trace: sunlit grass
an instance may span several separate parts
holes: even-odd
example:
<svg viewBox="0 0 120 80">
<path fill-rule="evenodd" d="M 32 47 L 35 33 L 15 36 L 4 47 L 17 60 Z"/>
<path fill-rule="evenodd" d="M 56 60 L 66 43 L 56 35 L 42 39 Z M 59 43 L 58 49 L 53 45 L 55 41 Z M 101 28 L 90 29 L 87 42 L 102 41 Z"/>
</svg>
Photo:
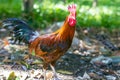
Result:
<svg viewBox="0 0 120 80">
<path fill-rule="evenodd" d="M 77 4 L 77 25 L 79 26 L 86 27 L 93 26 L 102 27 L 100 26 L 109 27 L 119 27 L 120 25 L 120 6 L 118 5 L 120 1 L 118 0 L 113 1 L 105 0 L 98 0 L 98 6 L 95 8 L 92 7 L 92 1 L 94 0 L 79 0 L 73 1 L 67 0 L 64 4 L 64 2 L 60 0 L 61 1 L 55 0 L 42 0 L 44 1 L 35 0 L 34 7 L 33 5 L 34 10 L 33 10 L 32 14 L 29 15 L 29 19 L 27 18 L 28 22 L 30 18 L 30 22 L 28 23 L 33 23 L 30 25 L 37 27 L 35 28 L 39 27 L 43 28 L 50 25 L 51 24 L 58 21 L 64 21 L 66 16 L 68 15 L 67 9 L 67 5 L 70 4 L 74 3 Z M 1 14 L 0 18 L 5 17 L 23 17 L 21 16 L 22 12 L 22 9 L 21 4 L 22 6 L 22 0 L 0 0 L 0 14 Z"/>
</svg>

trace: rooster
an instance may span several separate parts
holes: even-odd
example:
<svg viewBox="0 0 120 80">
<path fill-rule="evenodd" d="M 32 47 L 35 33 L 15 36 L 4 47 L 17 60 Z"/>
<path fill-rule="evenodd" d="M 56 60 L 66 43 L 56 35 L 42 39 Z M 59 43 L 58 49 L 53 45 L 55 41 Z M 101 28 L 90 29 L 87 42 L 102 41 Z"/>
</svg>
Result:
<svg viewBox="0 0 120 80">
<path fill-rule="evenodd" d="M 53 76 L 54 80 L 59 80 L 59 78 L 58 78 L 54 67 L 56 62 L 70 47 L 74 36 L 76 23 L 76 5 L 74 4 L 68 6 L 68 10 L 70 13 L 66 18 L 64 22 L 63 26 L 62 26 L 56 31 L 52 33 L 43 35 L 39 35 L 39 33 L 31 28 L 29 26 L 27 23 L 19 19 L 15 18 L 9 18 L 5 20 L 3 20 L 2 25 L 3 23 L 3 27 L 9 30 L 10 30 L 13 35 L 12 36 L 15 42 L 21 42 L 21 41 L 26 43 L 27 44 L 28 44 L 29 51 L 31 54 L 34 50 L 36 56 L 41 58 L 43 61 L 44 78 L 44 80 L 46 80 L 46 71 L 48 67 L 49 66 L 50 66 L 53 72 Z"/>
</svg>

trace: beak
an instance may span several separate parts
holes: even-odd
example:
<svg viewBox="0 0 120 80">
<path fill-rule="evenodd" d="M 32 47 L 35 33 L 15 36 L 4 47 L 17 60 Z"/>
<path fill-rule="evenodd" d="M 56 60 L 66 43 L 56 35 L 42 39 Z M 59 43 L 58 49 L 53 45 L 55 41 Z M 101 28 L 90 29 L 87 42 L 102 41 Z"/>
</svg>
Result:
<svg viewBox="0 0 120 80">
<path fill-rule="evenodd" d="M 74 19 L 76 19 L 76 12 L 72 12 L 71 14 L 70 12 L 70 16 Z"/>
</svg>

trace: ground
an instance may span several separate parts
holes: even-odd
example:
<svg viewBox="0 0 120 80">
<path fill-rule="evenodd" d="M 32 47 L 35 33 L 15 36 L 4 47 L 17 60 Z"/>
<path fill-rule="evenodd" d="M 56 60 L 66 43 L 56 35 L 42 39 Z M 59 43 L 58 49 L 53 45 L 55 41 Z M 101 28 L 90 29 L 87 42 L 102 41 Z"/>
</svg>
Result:
<svg viewBox="0 0 120 80">
<path fill-rule="evenodd" d="M 60 58 L 57 62 L 55 67 L 58 75 L 62 80 L 94 80 L 98 79 L 103 80 L 119 80 L 120 78 L 120 62 L 119 51 L 112 51 L 108 49 L 104 48 L 104 45 L 100 43 L 94 37 L 95 34 L 99 32 L 100 34 L 101 32 L 104 33 L 106 35 L 110 36 L 110 39 L 112 42 L 116 44 L 116 42 L 118 47 L 119 47 L 119 43 L 118 45 L 119 39 L 119 31 L 113 32 L 111 37 L 110 35 L 111 33 L 105 31 L 107 31 L 106 29 L 98 30 L 94 28 L 90 30 L 94 33 L 90 33 L 85 30 L 88 30 L 84 28 L 80 30 L 78 28 L 77 30 L 78 32 L 76 32 L 74 44 L 72 45 L 71 49 L 67 50 L 69 51 L 65 53 L 65 55 Z M 4 80 L 8 79 L 11 75 L 12 73 L 12 77 L 16 76 L 16 80 L 39 80 L 43 79 L 42 70 L 42 63 L 41 59 L 35 57 L 34 55 L 30 58 L 26 60 L 23 59 L 24 56 L 27 55 L 27 49 L 22 49 L 23 47 L 17 47 L 15 46 L 10 49 L 7 51 L 2 48 L 2 46 L 1 46 L 0 53 L 0 80 Z M 52 77 L 52 73 L 50 68 L 49 68 L 47 73 L 48 79 Z M 3 35 L 0 35 L 1 39 L 0 45 L 2 45 L 3 45 L 2 41 Z M 8 59 L 6 62 L 5 58 L 9 58 Z M 80 34 L 78 33 L 80 31 L 81 32 Z M 21 49 L 19 50 L 18 48 L 19 48 Z M 50 31 L 52 30 L 47 30 Z"/>
</svg>

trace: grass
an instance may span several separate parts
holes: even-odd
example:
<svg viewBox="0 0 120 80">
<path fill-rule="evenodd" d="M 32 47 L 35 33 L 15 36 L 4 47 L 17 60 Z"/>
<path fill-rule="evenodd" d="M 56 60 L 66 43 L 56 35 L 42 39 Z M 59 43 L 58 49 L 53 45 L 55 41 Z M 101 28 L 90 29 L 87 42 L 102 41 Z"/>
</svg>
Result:
<svg viewBox="0 0 120 80">
<path fill-rule="evenodd" d="M 72 1 L 70 0 L 66 0 L 66 2 L 62 2 L 65 0 L 41 0 L 43 1 L 35 0 L 34 3 L 34 9 L 32 13 L 27 14 L 28 17 L 24 17 L 23 14 L 24 16 L 22 9 L 21 4 L 22 6 L 22 0 L 0 0 L 0 19 L 3 19 L 11 17 L 15 17 L 25 19 L 30 25 L 35 27 L 36 28 L 44 28 L 55 22 L 62 21 L 64 21 L 65 18 L 68 14 L 66 7 L 69 4 L 76 3 L 77 5 L 77 26 L 80 27 L 102 27 L 113 28 L 120 27 L 120 7 L 119 5 L 120 1 L 118 0 L 111 1 L 109 0 L 98 0 L 98 6 L 96 8 L 92 8 L 92 4 L 93 0 L 76 0 Z M 47 5 L 49 6 L 46 6 Z"/>
</svg>

